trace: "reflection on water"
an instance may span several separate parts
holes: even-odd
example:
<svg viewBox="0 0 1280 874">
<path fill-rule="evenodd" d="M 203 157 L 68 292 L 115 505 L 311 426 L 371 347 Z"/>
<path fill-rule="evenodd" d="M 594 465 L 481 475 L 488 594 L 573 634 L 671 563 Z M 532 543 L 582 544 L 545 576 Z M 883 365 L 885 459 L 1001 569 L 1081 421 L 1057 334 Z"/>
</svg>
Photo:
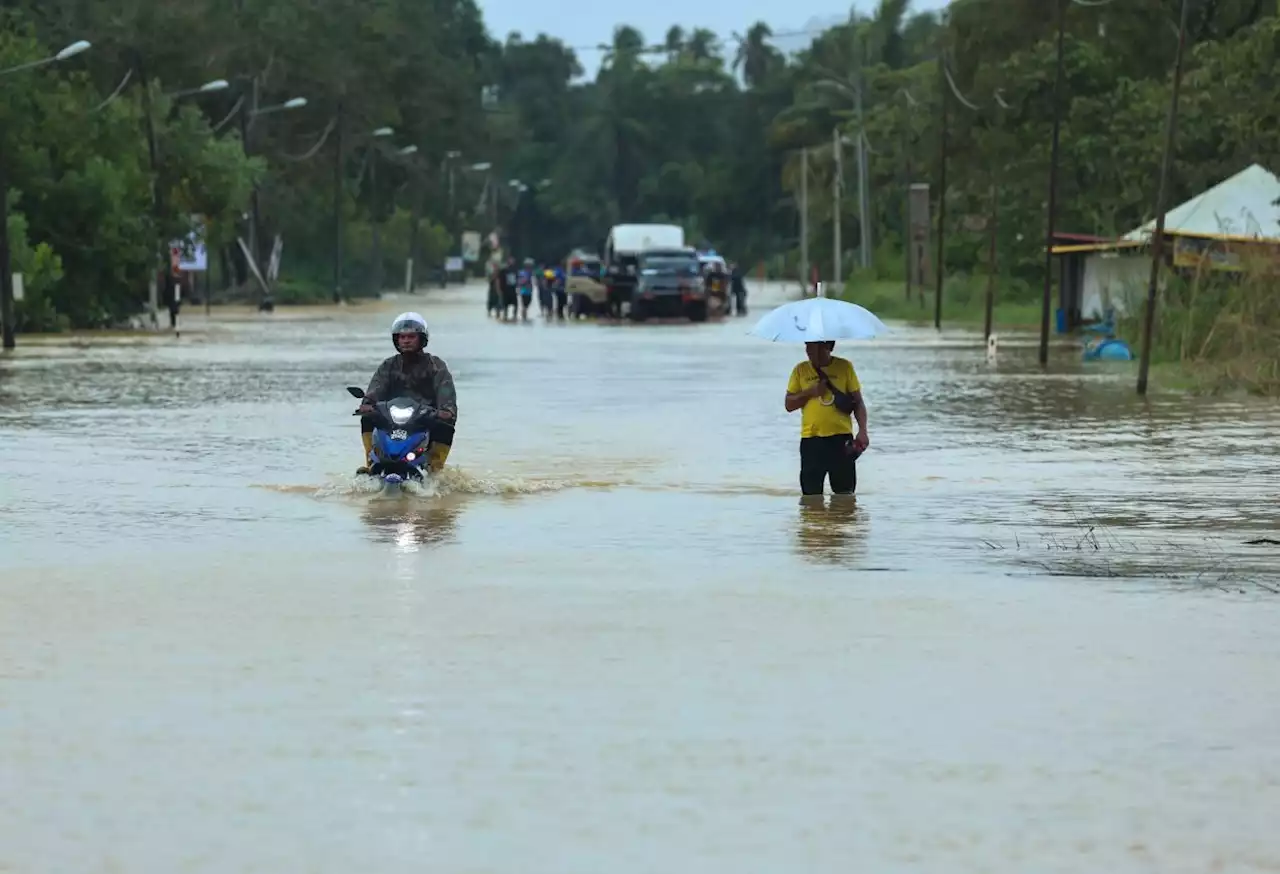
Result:
<svg viewBox="0 0 1280 874">
<path fill-rule="evenodd" d="M 859 495 L 800 499 L 794 480 L 798 419 L 781 411 L 781 387 L 800 350 L 744 336 L 752 319 L 689 326 L 498 325 L 483 317 L 484 289 L 467 288 L 361 307 L 192 315 L 181 337 L 25 343 L 0 364 L 0 871 L 318 872 L 490 871 L 502 874 L 704 872 L 1245 871 L 1280 868 L 1277 677 L 1280 664 L 1277 548 L 1258 541 L 1280 530 L 1280 409 L 1262 402 L 1133 395 L 1129 372 L 1081 365 L 1076 350 L 1056 348 L 1047 374 L 1036 365 L 1034 344 L 1006 334 L 994 366 L 973 334 L 902 327 L 887 341 L 843 345 L 865 384 L 875 445 L 859 462 Z M 362 452 L 343 386 L 363 382 L 388 352 L 386 326 L 404 308 L 423 312 L 460 388 L 459 436 L 442 477 L 386 497 L 352 474 Z"/>
<path fill-rule="evenodd" d="M 456 542 L 458 519 L 464 507 L 465 496 L 430 497 L 405 494 L 377 495 L 371 497 L 361 512 L 362 519 L 369 528 L 369 538 L 376 543 L 393 543 L 399 551 L 410 552 L 421 548 Z"/>
<path fill-rule="evenodd" d="M 796 530 L 796 554 L 808 561 L 831 565 L 853 565 L 860 561 L 864 554 L 869 520 L 867 512 L 859 507 L 855 495 L 801 495 Z"/>
</svg>

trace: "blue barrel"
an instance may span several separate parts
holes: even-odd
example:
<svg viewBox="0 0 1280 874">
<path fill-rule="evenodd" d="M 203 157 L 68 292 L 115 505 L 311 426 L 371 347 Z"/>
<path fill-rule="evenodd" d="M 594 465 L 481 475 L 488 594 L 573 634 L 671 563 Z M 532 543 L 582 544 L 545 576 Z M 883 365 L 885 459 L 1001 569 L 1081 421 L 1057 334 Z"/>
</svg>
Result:
<svg viewBox="0 0 1280 874">
<path fill-rule="evenodd" d="M 1061 307 L 1055 310 L 1056 325 L 1056 329 L 1059 334 L 1064 334 L 1067 332 L 1066 321 L 1066 316 L 1065 312 Z"/>
</svg>

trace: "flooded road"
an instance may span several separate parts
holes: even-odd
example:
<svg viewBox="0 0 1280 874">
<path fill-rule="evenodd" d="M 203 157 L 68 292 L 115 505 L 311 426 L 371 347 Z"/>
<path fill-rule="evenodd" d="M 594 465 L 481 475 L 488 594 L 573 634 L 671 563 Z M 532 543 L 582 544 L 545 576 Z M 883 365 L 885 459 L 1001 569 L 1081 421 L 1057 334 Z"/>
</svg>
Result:
<svg viewBox="0 0 1280 874">
<path fill-rule="evenodd" d="M 900 327 L 890 338 L 836 349 L 855 360 L 870 409 L 872 448 L 859 463 L 858 503 L 800 504 L 796 480 L 798 420 L 781 409 L 786 377 L 802 350 L 746 337 L 752 318 L 705 325 L 498 324 L 485 318 L 482 289 L 467 288 L 348 308 L 189 316 L 183 337 L 28 341 L 0 369 L 0 871 L 273 872 L 423 871 L 480 872 L 1110 871 L 1280 870 L 1280 634 L 1280 548 L 1245 541 L 1280 536 L 1280 408 L 1256 401 L 1133 396 L 1133 380 L 1060 349 L 1048 375 L 1036 368 L 1034 337 L 1005 336 L 993 365 L 970 333 Z M 448 473 L 426 493 L 382 500 L 351 477 L 362 452 L 346 384 L 362 384 L 391 349 L 387 327 L 401 309 L 422 311 L 460 389 L 460 426 Z M 751 300 L 758 313 L 781 294 L 771 288 Z"/>
</svg>

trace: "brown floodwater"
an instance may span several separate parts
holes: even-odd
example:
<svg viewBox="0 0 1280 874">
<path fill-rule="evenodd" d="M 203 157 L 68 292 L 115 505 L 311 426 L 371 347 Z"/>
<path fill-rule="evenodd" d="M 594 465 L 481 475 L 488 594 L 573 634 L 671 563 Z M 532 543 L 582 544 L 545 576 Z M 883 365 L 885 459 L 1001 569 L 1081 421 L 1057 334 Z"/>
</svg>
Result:
<svg viewBox="0 0 1280 874">
<path fill-rule="evenodd" d="M 1034 336 L 1006 334 L 992 363 L 973 332 L 898 326 L 890 337 L 838 348 L 856 362 L 870 410 L 872 447 L 859 463 L 858 500 L 800 501 L 796 482 L 798 419 L 781 408 L 786 376 L 802 350 L 747 337 L 752 317 L 702 325 L 502 324 L 485 318 L 483 291 L 472 286 L 361 306 L 184 315 L 184 335 L 28 339 L 0 368 L 0 871 L 271 872 L 425 871 L 490 872 L 1103 871 L 1277 871 L 1280 858 L 1272 817 L 1280 802 L 1280 545 L 1247 542 L 1280 538 L 1280 406 L 1250 399 L 1136 398 L 1129 365 L 1083 365 L 1075 348 L 1056 343 L 1047 373 L 1036 365 Z M 391 348 L 387 328 L 401 309 L 422 311 L 460 389 L 460 429 L 447 473 L 424 489 L 390 498 L 372 494 L 351 476 L 362 452 L 346 384 L 362 384 Z M 753 289 L 756 313 L 785 298 L 778 287 Z"/>
</svg>

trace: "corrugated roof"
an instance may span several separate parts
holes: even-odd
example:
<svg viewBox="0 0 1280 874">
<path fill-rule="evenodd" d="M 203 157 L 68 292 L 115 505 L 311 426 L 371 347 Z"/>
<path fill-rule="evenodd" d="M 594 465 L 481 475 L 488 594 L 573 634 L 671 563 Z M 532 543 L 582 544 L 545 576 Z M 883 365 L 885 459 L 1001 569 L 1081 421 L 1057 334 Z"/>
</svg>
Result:
<svg viewBox="0 0 1280 874">
<path fill-rule="evenodd" d="M 1280 241 L 1280 178 L 1260 165 L 1255 164 L 1169 211 L 1165 215 L 1165 231 L 1177 235 Z M 1155 219 L 1124 235 L 1122 239 L 1128 241 L 1143 241 L 1149 238 L 1155 227 Z"/>
</svg>

